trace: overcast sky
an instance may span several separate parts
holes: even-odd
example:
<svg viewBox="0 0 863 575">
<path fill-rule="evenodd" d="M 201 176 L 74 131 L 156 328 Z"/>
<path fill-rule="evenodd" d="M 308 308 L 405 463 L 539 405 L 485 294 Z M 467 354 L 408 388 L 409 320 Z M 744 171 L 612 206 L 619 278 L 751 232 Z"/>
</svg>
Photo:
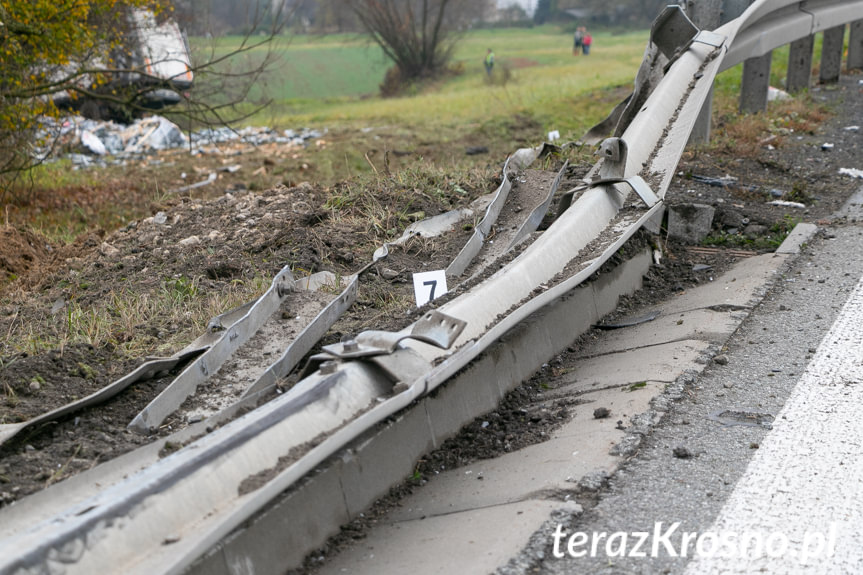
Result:
<svg viewBox="0 0 863 575">
<path fill-rule="evenodd" d="M 528 16 L 532 17 L 534 12 L 536 8 L 537 0 L 497 0 L 497 6 L 500 8 L 504 8 L 516 4 L 520 6 L 527 12 Z"/>
</svg>

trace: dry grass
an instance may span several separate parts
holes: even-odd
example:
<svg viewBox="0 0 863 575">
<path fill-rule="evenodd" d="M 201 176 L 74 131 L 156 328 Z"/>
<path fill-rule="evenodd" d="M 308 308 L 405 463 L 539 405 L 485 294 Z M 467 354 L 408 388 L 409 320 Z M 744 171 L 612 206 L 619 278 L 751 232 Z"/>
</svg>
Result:
<svg viewBox="0 0 863 575">
<path fill-rule="evenodd" d="M 116 349 L 119 355 L 132 358 L 147 354 L 169 355 L 205 331 L 206 325 L 212 317 L 257 297 L 267 289 L 270 279 L 257 276 L 250 280 L 233 282 L 227 290 L 198 290 L 199 278 L 181 278 L 163 282 L 157 290 L 140 292 L 125 288 L 114 291 L 90 304 L 83 304 L 73 300 L 57 311 L 46 310 L 40 318 L 25 322 L 12 318 L 0 342 L 0 356 L 7 357 L 17 352 L 37 353 L 51 349 L 60 349 L 75 344 L 87 344 L 96 347 L 110 346 Z"/>
<path fill-rule="evenodd" d="M 829 109 L 806 94 L 801 94 L 791 100 L 770 102 L 766 113 L 750 114 L 738 114 L 737 109 L 737 101 L 727 99 L 716 103 L 714 110 L 714 123 L 711 135 L 710 149 L 741 158 L 757 158 L 766 146 L 781 147 L 788 138 L 798 134 L 811 133 L 830 116 Z"/>
</svg>

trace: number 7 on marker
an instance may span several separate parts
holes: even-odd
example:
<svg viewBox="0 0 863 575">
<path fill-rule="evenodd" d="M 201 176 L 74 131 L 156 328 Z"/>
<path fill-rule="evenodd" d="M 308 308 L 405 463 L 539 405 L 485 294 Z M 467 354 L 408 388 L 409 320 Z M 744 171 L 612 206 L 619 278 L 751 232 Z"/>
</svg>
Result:
<svg viewBox="0 0 863 575">
<path fill-rule="evenodd" d="M 434 271 L 417 273 L 413 274 L 413 279 L 416 301 L 419 308 L 428 302 L 447 293 L 445 270 L 436 270 Z"/>
<path fill-rule="evenodd" d="M 424 281 L 423 284 L 425 286 L 431 286 L 431 287 L 428 299 L 431 300 L 435 299 L 435 289 L 437 285 L 437 280 L 432 280 L 428 281 Z"/>
</svg>

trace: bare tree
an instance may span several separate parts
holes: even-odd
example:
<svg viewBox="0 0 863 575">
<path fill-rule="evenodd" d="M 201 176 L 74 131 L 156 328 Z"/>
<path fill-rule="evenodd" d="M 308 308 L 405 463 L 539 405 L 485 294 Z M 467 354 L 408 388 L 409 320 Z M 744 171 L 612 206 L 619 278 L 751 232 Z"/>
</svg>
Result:
<svg viewBox="0 0 863 575">
<path fill-rule="evenodd" d="M 410 80 L 434 76 L 440 73 L 450 61 L 457 36 L 456 16 L 451 8 L 465 4 L 467 0 L 346 0 L 372 38 L 395 65 L 402 80 Z"/>
</svg>

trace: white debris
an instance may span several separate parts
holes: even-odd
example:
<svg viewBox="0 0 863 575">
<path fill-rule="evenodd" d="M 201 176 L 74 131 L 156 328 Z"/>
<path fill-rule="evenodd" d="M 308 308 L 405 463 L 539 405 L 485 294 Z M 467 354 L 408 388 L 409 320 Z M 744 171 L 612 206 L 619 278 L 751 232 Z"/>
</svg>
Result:
<svg viewBox="0 0 863 575">
<path fill-rule="evenodd" d="M 771 86 L 768 89 L 768 101 L 780 101 L 793 99 L 793 97 L 788 93 L 780 89 Z"/>
<path fill-rule="evenodd" d="M 131 125 L 123 125 L 110 121 L 97 121 L 78 116 L 71 116 L 59 119 L 47 117 L 41 119 L 41 127 L 37 135 L 38 146 L 33 152 L 36 157 L 44 159 L 53 156 L 55 149 L 82 150 L 91 156 L 115 157 L 111 160 L 98 160 L 99 164 L 120 163 L 126 157 L 151 153 L 159 150 L 188 147 L 193 154 L 207 152 L 203 147 L 222 143 L 235 142 L 253 145 L 272 143 L 305 146 L 312 140 L 319 140 L 328 132 L 308 129 L 278 131 L 268 127 L 248 127 L 238 130 L 226 127 L 201 129 L 186 135 L 178 126 L 165 117 L 154 115 L 134 121 Z M 94 162 L 83 154 L 75 154 L 73 161 L 77 166 L 88 167 Z"/>
<path fill-rule="evenodd" d="M 851 176 L 855 178 L 859 178 L 863 179 L 863 170 L 854 168 L 840 168 L 838 172 L 842 175 L 847 175 Z"/>
<path fill-rule="evenodd" d="M 802 203 L 782 200 L 774 200 L 766 203 L 769 205 L 779 206 L 786 207 L 792 207 L 796 208 L 805 209 L 806 205 Z"/>
<path fill-rule="evenodd" d="M 94 154 L 101 156 L 107 154 L 107 150 L 104 144 L 96 135 L 89 131 L 85 131 L 81 133 L 81 144 L 88 150 Z"/>
</svg>

